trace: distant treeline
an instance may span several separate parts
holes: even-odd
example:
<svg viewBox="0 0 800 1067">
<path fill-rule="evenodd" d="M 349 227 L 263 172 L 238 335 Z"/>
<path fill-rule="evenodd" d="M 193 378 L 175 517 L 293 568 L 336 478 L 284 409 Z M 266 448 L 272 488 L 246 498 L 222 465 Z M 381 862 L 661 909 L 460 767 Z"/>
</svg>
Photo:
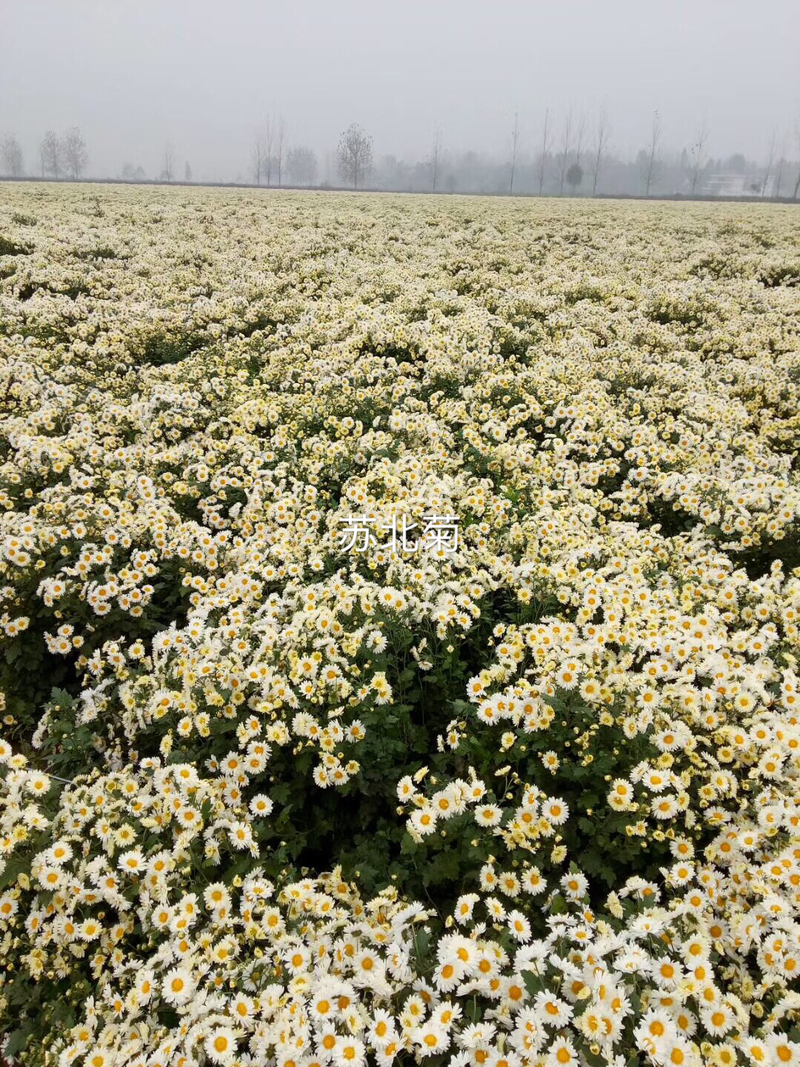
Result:
<svg viewBox="0 0 800 1067">
<path fill-rule="evenodd" d="M 353 123 L 342 133 L 337 149 L 324 154 L 321 160 L 308 145 L 289 145 L 284 120 L 271 118 L 255 134 L 246 164 L 231 181 L 206 180 L 202 174 L 195 176 L 189 160 L 179 160 L 173 144 L 166 145 L 155 173 L 148 174 L 140 164 L 125 161 L 116 175 L 94 175 L 94 180 L 152 183 L 230 185 L 268 187 L 483 194 L 602 196 L 796 200 L 800 191 L 800 161 L 786 158 L 786 145 L 773 139 L 767 160 L 758 163 L 739 153 L 718 158 L 707 153 L 708 127 L 702 122 L 693 143 L 677 152 L 663 147 L 660 117 L 654 112 L 648 143 L 629 159 L 620 158 L 613 150 L 611 124 L 602 112 L 591 129 L 568 110 L 555 124 L 544 118 L 538 146 L 522 146 L 517 116 L 509 132 L 507 153 L 503 158 L 475 151 L 450 151 L 441 133 L 435 133 L 426 158 L 412 162 L 390 154 L 375 157 L 371 135 Z M 79 129 L 74 127 L 60 135 L 49 129 L 40 142 L 36 166 L 26 166 L 19 140 L 11 133 L 0 139 L 0 177 L 83 180 L 90 172 L 88 148 Z"/>
</svg>

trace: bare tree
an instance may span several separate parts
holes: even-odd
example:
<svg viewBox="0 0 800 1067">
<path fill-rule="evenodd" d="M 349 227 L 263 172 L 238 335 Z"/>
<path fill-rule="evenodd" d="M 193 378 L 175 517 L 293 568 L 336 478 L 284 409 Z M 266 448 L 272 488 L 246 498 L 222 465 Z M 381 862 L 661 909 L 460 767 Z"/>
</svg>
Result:
<svg viewBox="0 0 800 1067">
<path fill-rule="evenodd" d="M 539 172 L 538 176 L 539 182 L 539 196 L 542 196 L 544 182 L 547 152 L 548 148 L 548 132 L 549 108 L 546 108 L 543 126 L 543 132 L 541 149 L 539 161 Z"/>
<path fill-rule="evenodd" d="M 592 188 L 592 197 L 596 195 L 599 173 L 604 157 L 607 152 L 611 133 L 611 128 L 605 107 L 600 109 L 595 132 L 593 169 L 592 176 L 593 181 Z"/>
<path fill-rule="evenodd" d="M 252 147 L 251 154 L 253 176 L 256 184 L 260 186 L 265 168 L 265 146 L 261 133 L 257 134 Z"/>
<path fill-rule="evenodd" d="M 192 182 L 192 168 L 187 160 L 185 163 L 184 178 L 185 182 L 190 183 Z"/>
<path fill-rule="evenodd" d="M 767 189 L 775 154 L 776 138 L 776 132 L 773 130 L 770 147 L 768 160 L 761 187 L 761 194 L 763 198 L 767 195 Z"/>
<path fill-rule="evenodd" d="M 284 158 L 285 124 L 282 116 L 275 121 L 274 152 L 274 160 L 276 169 L 277 185 L 280 187 L 282 183 L 282 174 Z"/>
<path fill-rule="evenodd" d="M 275 130 L 274 121 L 268 115 L 265 122 L 263 138 L 264 154 L 264 166 L 267 186 L 270 186 L 272 181 L 273 157 L 273 151 L 275 136 Z"/>
<path fill-rule="evenodd" d="M 691 195 L 695 195 L 701 169 L 705 166 L 705 148 L 709 131 L 705 116 L 702 120 L 696 141 L 691 150 L 692 162 Z"/>
<path fill-rule="evenodd" d="M 798 173 L 793 192 L 792 199 L 796 201 L 798 198 L 798 192 L 800 192 L 800 169 L 798 169 Z M 798 149 L 798 155 L 800 155 L 800 120 L 795 125 L 795 137 Z"/>
<path fill-rule="evenodd" d="M 48 129 L 40 145 L 40 154 L 42 173 L 43 177 L 49 174 L 58 180 L 62 171 L 62 145 L 54 131 Z"/>
<path fill-rule="evenodd" d="M 562 140 L 561 165 L 559 189 L 559 193 L 563 195 L 566 173 L 571 145 L 572 129 L 572 110 L 571 107 L 566 111 Z"/>
<path fill-rule="evenodd" d="M 657 109 L 653 114 L 651 129 L 651 137 L 646 156 L 645 173 L 645 197 L 649 196 L 652 183 L 655 176 L 658 163 L 658 153 L 661 136 L 661 128 L 660 117 Z"/>
<path fill-rule="evenodd" d="M 291 182 L 300 185 L 312 185 L 316 179 L 317 173 L 317 159 L 312 149 L 304 146 L 296 146 L 291 149 L 287 155 L 286 170 Z"/>
<path fill-rule="evenodd" d="M 8 133 L 0 144 L 0 161 L 4 175 L 14 178 L 22 177 L 24 171 L 22 149 L 16 136 Z"/>
<path fill-rule="evenodd" d="M 516 168 L 519 143 L 520 136 L 519 129 L 518 112 L 515 111 L 511 137 L 511 161 L 510 176 L 509 195 L 513 194 L 513 188 Z"/>
<path fill-rule="evenodd" d="M 783 135 L 779 144 L 777 165 L 775 183 L 775 190 L 774 194 L 776 198 L 780 197 L 782 184 L 784 167 L 786 162 L 785 157 L 786 143 Z"/>
<path fill-rule="evenodd" d="M 338 157 L 340 174 L 347 183 L 357 190 L 371 169 L 373 157 L 372 150 L 372 138 L 362 130 L 358 124 L 351 124 L 341 136 L 338 148 Z"/>
<path fill-rule="evenodd" d="M 65 135 L 61 143 L 62 156 L 66 172 L 74 179 L 80 178 L 86 166 L 88 158 L 85 142 L 81 133 L 77 127 L 72 127 Z"/>
<path fill-rule="evenodd" d="M 172 144 L 168 143 L 165 148 L 164 163 L 161 178 L 168 183 L 172 182 L 174 175 L 174 148 Z"/>
<path fill-rule="evenodd" d="M 430 157 L 428 163 L 431 173 L 432 185 L 432 191 L 436 192 L 441 163 L 442 151 L 442 134 L 438 129 L 435 133 Z"/>
<path fill-rule="evenodd" d="M 576 140 L 575 164 L 579 167 L 581 166 L 582 148 L 586 130 L 586 118 L 584 114 L 581 114 L 578 122 Z"/>
</svg>

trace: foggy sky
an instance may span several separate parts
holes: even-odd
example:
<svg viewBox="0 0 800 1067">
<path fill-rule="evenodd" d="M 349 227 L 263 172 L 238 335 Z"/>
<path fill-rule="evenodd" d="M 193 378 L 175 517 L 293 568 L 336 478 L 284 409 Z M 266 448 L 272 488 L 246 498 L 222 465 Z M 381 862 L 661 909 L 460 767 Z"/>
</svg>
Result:
<svg viewBox="0 0 800 1067">
<path fill-rule="evenodd" d="M 794 130 L 800 118 L 800 2 L 785 0 L 551 0 L 292 0 L 0 0 L 0 133 L 15 132 L 22 143 L 28 172 L 38 169 L 38 145 L 45 130 L 81 126 L 89 149 L 88 175 L 116 176 L 125 162 L 143 166 L 151 177 L 163 166 L 164 146 L 173 142 L 178 177 L 189 159 L 195 176 L 213 180 L 248 176 L 251 142 L 267 111 L 285 118 L 288 144 L 309 144 L 319 155 L 322 175 L 342 129 L 355 120 L 374 136 L 376 158 L 388 152 L 417 161 L 429 152 L 435 129 L 441 129 L 446 149 L 507 153 L 514 110 L 519 111 L 523 153 L 536 153 L 545 106 L 558 122 L 568 104 L 592 121 L 603 103 L 613 121 L 612 151 L 628 156 L 647 143 L 654 108 L 661 113 L 664 147 L 679 149 L 692 142 L 703 114 L 709 125 L 708 153 L 719 157 L 738 150 L 759 161 L 767 156 L 774 131 L 790 159 L 800 156 Z"/>
</svg>

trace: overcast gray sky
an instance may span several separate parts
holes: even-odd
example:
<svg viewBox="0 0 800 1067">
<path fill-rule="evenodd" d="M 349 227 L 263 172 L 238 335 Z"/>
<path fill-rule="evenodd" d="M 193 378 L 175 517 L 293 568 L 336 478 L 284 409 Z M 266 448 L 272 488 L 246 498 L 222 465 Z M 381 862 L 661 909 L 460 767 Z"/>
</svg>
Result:
<svg viewBox="0 0 800 1067">
<path fill-rule="evenodd" d="M 536 151 L 544 108 L 584 110 L 591 119 L 602 101 L 614 121 L 613 149 L 627 155 L 647 142 L 653 109 L 660 109 L 665 146 L 680 148 L 690 143 L 703 113 L 708 116 L 711 155 L 741 151 L 756 159 L 766 158 L 774 130 L 790 158 L 799 156 L 793 128 L 800 119 L 800 3 L 796 0 L 558 0 L 546 4 L 533 0 L 59 0 L 0 0 L 0 133 L 15 131 L 23 144 L 28 169 L 35 168 L 43 130 L 80 125 L 88 143 L 91 175 L 115 175 L 126 161 L 142 165 L 151 177 L 161 167 L 165 142 L 173 141 L 179 172 L 188 158 L 197 177 L 226 178 L 247 173 L 253 133 L 267 110 L 284 114 L 289 144 L 308 143 L 324 158 L 350 121 L 358 121 L 374 136 L 375 151 L 418 159 L 428 153 L 435 128 L 441 129 L 446 147 L 457 150 L 469 147 L 499 155 L 506 151 L 515 109 L 519 111 L 523 150 Z"/>
</svg>

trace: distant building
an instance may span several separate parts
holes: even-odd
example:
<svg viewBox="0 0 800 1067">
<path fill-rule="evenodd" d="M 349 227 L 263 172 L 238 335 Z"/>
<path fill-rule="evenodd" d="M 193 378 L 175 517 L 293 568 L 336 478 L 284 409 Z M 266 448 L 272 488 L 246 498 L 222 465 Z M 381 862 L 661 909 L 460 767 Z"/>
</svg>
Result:
<svg viewBox="0 0 800 1067">
<path fill-rule="evenodd" d="M 714 174 L 706 178 L 702 188 L 703 195 L 712 196 L 747 197 L 775 196 L 776 179 L 772 176 L 765 181 L 756 175 L 738 174 Z"/>
</svg>

